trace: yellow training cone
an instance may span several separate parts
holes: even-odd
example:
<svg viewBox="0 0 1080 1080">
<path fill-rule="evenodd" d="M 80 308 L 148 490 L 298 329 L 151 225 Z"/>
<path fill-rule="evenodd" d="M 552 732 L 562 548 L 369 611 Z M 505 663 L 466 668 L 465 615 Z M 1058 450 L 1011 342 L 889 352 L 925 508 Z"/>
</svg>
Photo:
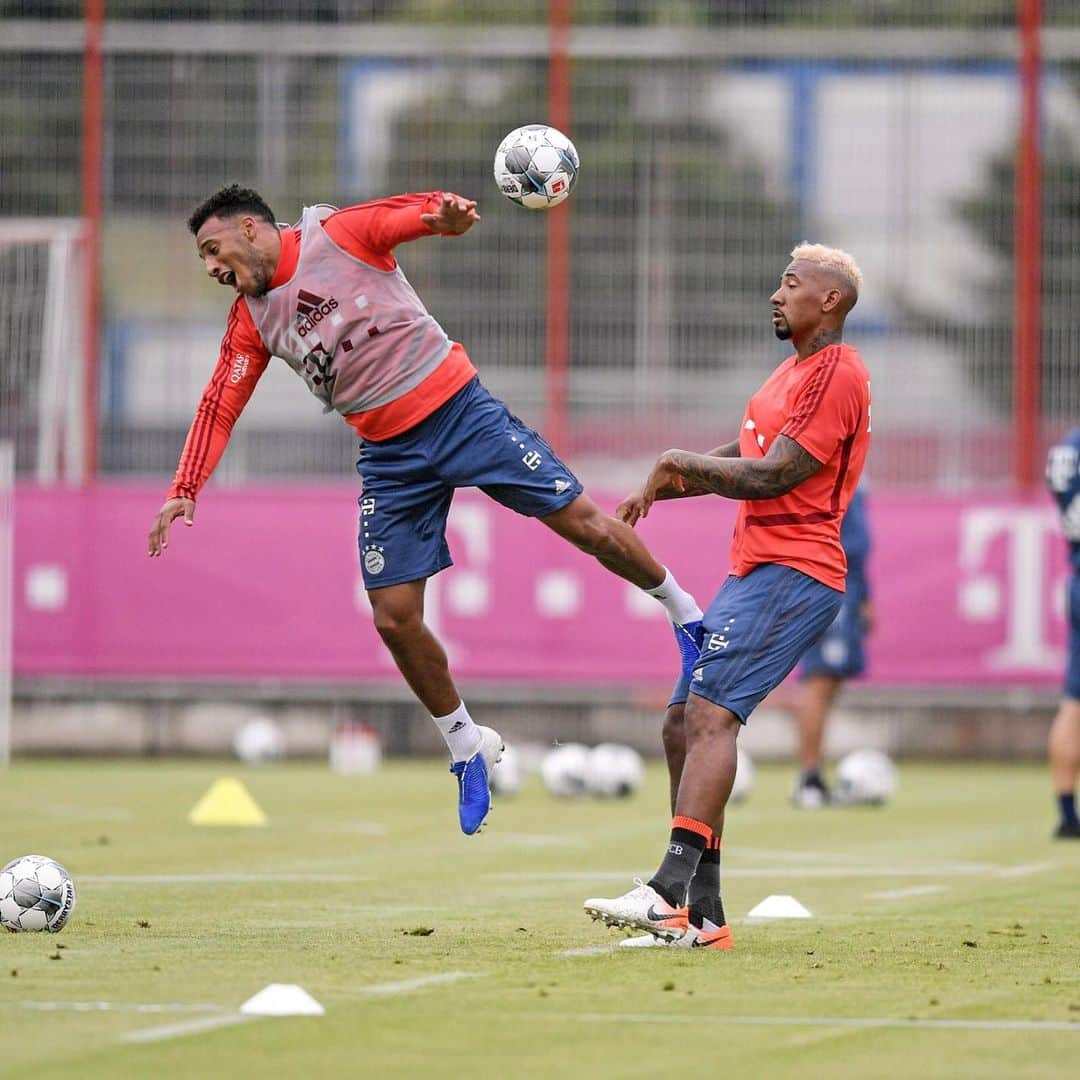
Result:
<svg viewBox="0 0 1080 1080">
<path fill-rule="evenodd" d="M 267 822 L 266 816 L 241 781 L 233 778 L 221 778 L 213 783 L 189 814 L 189 822 L 196 825 L 233 826 L 264 826 Z"/>
</svg>

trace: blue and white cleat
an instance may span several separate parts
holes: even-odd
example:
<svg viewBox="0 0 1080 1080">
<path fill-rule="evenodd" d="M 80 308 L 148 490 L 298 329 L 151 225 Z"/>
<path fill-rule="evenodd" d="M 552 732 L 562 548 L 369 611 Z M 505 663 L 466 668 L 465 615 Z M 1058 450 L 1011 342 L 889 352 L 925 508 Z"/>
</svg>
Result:
<svg viewBox="0 0 1080 1080">
<path fill-rule="evenodd" d="M 459 796 L 458 810 L 460 826 L 464 834 L 473 835 L 481 828 L 489 812 L 491 805 L 490 777 L 492 770 L 502 757 L 505 747 L 502 737 L 495 730 L 485 726 L 477 725 L 481 735 L 481 743 L 477 752 L 468 760 L 451 763 L 450 770 L 457 777 Z"/>
<path fill-rule="evenodd" d="M 701 619 L 685 624 L 673 623 L 673 629 L 680 654 L 683 673 L 687 679 L 691 679 L 695 668 L 700 658 L 705 636 L 705 630 Z"/>
</svg>

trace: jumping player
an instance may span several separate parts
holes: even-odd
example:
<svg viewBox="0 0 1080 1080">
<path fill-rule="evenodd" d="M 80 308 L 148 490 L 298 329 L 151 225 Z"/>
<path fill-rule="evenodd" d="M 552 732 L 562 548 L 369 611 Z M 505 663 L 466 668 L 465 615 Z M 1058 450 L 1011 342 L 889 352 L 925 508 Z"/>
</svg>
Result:
<svg viewBox="0 0 1080 1080">
<path fill-rule="evenodd" d="M 422 619 L 426 579 L 452 564 L 444 533 L 454 489 L 474 486 L 519 513 L 536 518 L 610 570 L 658 598 L 673 622 L 685 670 L 698 660 L 701 610 L 625 523 L 602 513 L 539 434 L 523 424 L 483 388 L 465 348 L 450 340 L 410 286 L 393 255 L 396 245 L 425 236 L 463 234 L 480 220 L 475 202 L 444 192 L 401 195 L 340 210 L 326 206 L 308 207 L 296 227 L 282 227 L 257 192 L 234 185 L 213 194 L 187 220 L 208 275 L 237 294 L 229 314 L 216 368 L 200 400 L 171 489 L 149 532 L 149 556 L 163 554 L 173 520 L 194 525 L 195 499 L 221 457 L 234 425 L 273 354 L 285 360 L 328 411 L 340 412 L 360 438 L 360 557 L 376 628 L 409 685 L 445 738 L 458 784 L 460 826 L 467 835 L 478 831 L 490 808 L 489 772 L 504 748 L 497 731 L 474 724 L 449 672 L 445 650 Z"/>
<path fill-rule="evenodd" d="M 704 616 L 705 636 L 700 663 L 676 687 L 669 706 L 669 719 L 683 713 L 681 730 L 665 731 L 672 780 L 674 815 L 666 852 L 654 876 L 621 897 L 587 899 L 586 912 L 610 924 L 637 928 L 684 945 L 722 949 L 733 947 L 720 896 L 720 849 L 725 807 L 735 775 L 737 735 L 758 703 L 787 676 L 800 657 L 833 621 L 844 596 L 846 563 L 840 540 L 841 522 L 859 480 L 869 445 L 870 401 L 868 374 L 855 348 L 842 343 L 844 320 L 857 300 L 863 277 L 851 256 L 837 249 L 805 244 L 796 248 L 771 300 L 775 335 L 794 344 L 795 354 L 779 365 L 749 401 L 738 439 L 704 455 L 670 449 L 658 459 L 641 490 L 623 501 L 616 514 L 632 525 L 647 514 L 655 500 L 715 494 L 741 501 L 731 549 L 731 572 Z"/>
<path fill-rule="evenodd" d="M 1080 839 L 1080 823 L 1076 808 L 1076 789 L 1080 773 L 1080 426 L 1071 430 L 1062 443 L 1049 451 L 1046 469 L 1047 483 L 1059 506 L 1065 535 L 1070 547 L 1071 576 L 1068 595 L 1069 629 L 1068 660 L 1061 701 L 1050 731 L 1048 747 L 1051 778 L 1057 800 L 1059 820 L 1054 836 L 1060 839 Z"/>
</svg>

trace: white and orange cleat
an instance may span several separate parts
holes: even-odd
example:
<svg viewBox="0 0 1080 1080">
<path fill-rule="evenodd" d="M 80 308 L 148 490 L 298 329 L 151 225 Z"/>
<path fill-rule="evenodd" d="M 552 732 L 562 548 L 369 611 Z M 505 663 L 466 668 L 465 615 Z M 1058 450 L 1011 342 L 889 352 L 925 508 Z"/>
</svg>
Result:
<svg viewBox="0 0 1080 1080">
<path fill-rule="evenodd" d="M 635 888 L 622 896 L 615 898 L 592 898 L 585 901 L 584 909 L 594 919 L 598 919 L 611 926 L 645 930 L 653 936 L 674 942 L 685 934 L 689 925 L 687 906 L 677 907 L 671 905 L 650 886 L 635 878 Z"/>
<path fill-rule="evenodd" d="M 619 942 L 619 948 L 646 948 L 659 946 L 663 947 L 725 950 L 734 948 L 733 937 L 729 926 L 725 925 L 711 929 L 702 929 L 690 924 L 683 936 L 672 941 L 663 939 L 650 934 L 626 938 Z"/>
</svg>

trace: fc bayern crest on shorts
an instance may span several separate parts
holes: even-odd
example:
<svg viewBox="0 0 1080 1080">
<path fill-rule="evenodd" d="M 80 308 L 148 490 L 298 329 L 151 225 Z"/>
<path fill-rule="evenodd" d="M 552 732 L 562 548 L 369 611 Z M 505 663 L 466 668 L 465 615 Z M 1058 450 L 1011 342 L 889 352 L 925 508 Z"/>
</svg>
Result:
<svg viewBox="0 0 1080 1080">
<path fill-rule="evenodd" d="M 372 575 L 378 575 L 385 569 L 385 559 L 381 548 L 371 547 L 364 551 L 364 566 L 366 571 Z"/>
</svg>

